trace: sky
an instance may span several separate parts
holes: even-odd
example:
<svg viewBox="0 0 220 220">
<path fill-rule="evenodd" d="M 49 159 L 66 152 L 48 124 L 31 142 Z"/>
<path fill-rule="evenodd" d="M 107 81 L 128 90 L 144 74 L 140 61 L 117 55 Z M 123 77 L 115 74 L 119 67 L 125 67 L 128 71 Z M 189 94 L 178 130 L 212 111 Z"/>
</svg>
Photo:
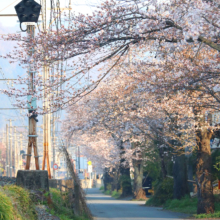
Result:
<svg viewBox="0 0 220 220">
<path fill-rule="evenodd" d="M 18 126 L 28 126 L 28 118 L 24 116 L 26 114 L 25 110 L 5 110 L 1 109 L 2 108 L 13 108 L 12 103 L 14 101 L 5 95 L 0 93 L 0 97 L 1 103 L 0 107 L 0 136 L 1 138 L 4 131 L 5 133 L 6 122 L 7 124 L 9 119 L 14 120 L 11 125 Z M 10 79 L 12 78 L 16 79 L 18 75 L 21 76 L 25 74 L 25 70 L 15 64 L 10 64 L 7 60 L 0 58 L 0 70 L 4 73 L 5 77 Z M 17 17 L 4 17 L 0 16 L 0 34 L 16 33 L 20 32 L 19 22 Z M 75 1 L 71 0 L 72 4 L 72 11 L 89 14 L 94 10 L 96 5 L 99 4 L 100 0 L 81 0 Z M 15 9 L 14 11 L 14 6 L 18 4 L 22 0 L 9 0 L 5 1 L 1 0 L 0 10 L 0 14 L 16 14 Z M 13 49 L 14 44 L 11 42 L 0 41 L 0 55 L 3 55 Z M 6 89 L 10 85 L 11 81 L 4 81 L 0 80 L 0 89 Z M 69 0 L 61 0 L 61 8 L 66 8 L 69 4 Z M 50 9 L 49 11 L 50 4 L 50 0 L 47 0 L 47 17 L 49 18 Z M 38 125 L 42 125 L 42 117 L 39 117 Z M 0 71 L 0 79 L 4 78 L 3 77 Z M 34 0 L 39 3 L 40 3 L 40 0 Z M 41 18 L 38 19 L 41 20 Z"/>
</svg>

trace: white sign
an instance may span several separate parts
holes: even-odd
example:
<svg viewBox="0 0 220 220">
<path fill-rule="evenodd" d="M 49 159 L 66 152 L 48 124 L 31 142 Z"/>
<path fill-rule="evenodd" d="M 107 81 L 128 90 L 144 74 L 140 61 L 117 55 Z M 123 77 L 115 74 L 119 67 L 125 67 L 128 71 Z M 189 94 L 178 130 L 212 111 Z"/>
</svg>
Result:
<svg viewBox="0 0 220 220">
<path fill-rule="evenodd" d="M 88 165 L 88 173 L 92 173 L 92 165 Z"/>
<path fill-rule="evenodd" d="M 22 22 L 22 24 L 29 25 L 36 25 L 36 23 L 34 22 Z"/>
</svg>

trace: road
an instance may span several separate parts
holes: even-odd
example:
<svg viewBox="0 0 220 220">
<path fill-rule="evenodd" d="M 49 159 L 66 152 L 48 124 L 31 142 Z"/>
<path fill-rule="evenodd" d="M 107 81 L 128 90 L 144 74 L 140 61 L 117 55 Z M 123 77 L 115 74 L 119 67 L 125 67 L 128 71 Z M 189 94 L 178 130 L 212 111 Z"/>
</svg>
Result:
<svg viewBox="0 0 220 220">
<path fill-rule="evenodd" d="M 93 215 L 95 220 L 176 220 L 187 219 L 187 215 L 179 213 L 175 213 L 167 211 L 162 210 L 162 208 L 149 207 L 145 206 L 143 201 L 136 201 L 116 200 L 109 196 L 103 194 L 97 189 L 86 189 L 87 199 L 87 203 Z"/>
</svg>

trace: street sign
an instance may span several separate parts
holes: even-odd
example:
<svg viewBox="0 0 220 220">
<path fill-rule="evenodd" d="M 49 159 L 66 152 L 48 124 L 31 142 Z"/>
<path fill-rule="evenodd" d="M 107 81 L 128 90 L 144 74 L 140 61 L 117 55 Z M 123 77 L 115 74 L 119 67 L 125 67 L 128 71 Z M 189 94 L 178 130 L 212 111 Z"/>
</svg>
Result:
<svg viewBox="0 0 220 220">
<path fill-rule="evenodd" d="M 92 165 L 88 165 L 88 173 L 92 173 Z"/>
<path fill-rule="evenodd" d="M 92 162 L 90 161 L 87 162 L 88 165 L 92 165 Z"/>
<path fill-rule="evenodd" d="M 53 169 L 56 170 L 58 169 L 58 165 L 57 164 L 53 164 Z"/>
</svg>

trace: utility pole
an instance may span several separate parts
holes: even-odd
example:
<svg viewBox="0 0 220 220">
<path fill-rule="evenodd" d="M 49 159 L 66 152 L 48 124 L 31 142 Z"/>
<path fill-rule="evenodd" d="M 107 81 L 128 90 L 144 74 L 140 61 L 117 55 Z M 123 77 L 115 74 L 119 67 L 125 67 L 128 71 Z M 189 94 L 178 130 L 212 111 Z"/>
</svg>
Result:
<svg viewBox="0 0 220 220">
<path fill-rule="evenodd" d="M 12 160 L 13 156 L 11 155 L 13 155 L 12 144 L 12 129 L 11 131 L 12 127 L 12 121 L 15 121 L 11 119 L 10 119 L 6 121 L 9 121 L 9 129 L 7 125 L 6 126 L 6 132 L 7 142 L 6 140 L 7 144 L 7 150 L 8 160 L 8 164 L 7 164 L 9 172 L 8 170 L 8 176 L 12 177 Z"/>
<path fill-rule="evenodd" d="M 19 145 L 18 150 L 19 148 L 19 155 L 18 153 L 19 157 L 18 155 L 19 161 L 19 169 L 22 169 L 23 168 L 22 164 L 23 166 L 23 162 L 21 154 L 21 150 L 23 147 L 22 148 L 23 144 L 22 139 L 22 134 L 20 134 Z"/>
<path fill-rule="evenodd" d="M 36 120 L 37 115 L 35 111 L 37 106 L 36 105 L 36 98 L 31 96 L 30 95 L 29 102 L 31 102 L 31 106 L 29 103 L 29 114 L 31 114 L 31 116 L 29 116 L 29 126 L 28 145 L 27 154 L 26 165 L 25 169 L 28 170 L 30 169 L 31 155 L 32 150 L 32 146 L 33 146 L 35 161 L 36 170 L 39 170 L 39 158 L 37 150 L 37 118 Z M 29 86 L 29 90 L 32 95 L 34 95 L 34 88 L 35 90 L 34 81 L 35 72 L 33 69 L 30 63 L 29 72 L 29 77 L 30 81 Z M 35 25 L 27 25 L 27 32 L 29 35 L 30 41 L 34 38 L 35 32 Z M 30 55 L 30 57 L 32 56 L 34 52 L 34 48 L 33 47 L 31 51 L 29 51 Z"/>
<path fill-rule="evenodd" d="M 9 131 L 8 124 L 6 124 L 6 175 L 8 178 L 9 174 Z"/>
<path fill-rule="evenodd" d="M 18 157 L 18 147 L 17 140 L 16 127 L 14 127 L 14 168 L 15 176 L 16 178 L 18 167 L 18 160 L 19 162 Z"/>
<path fill-rule="evenodd" d="M 9 165 L 10 173 L 10 177 L 12 177 L 12 127 L 11 118 L 9 121 L 9 153 L 10 151 L 9 156 Z"/>
<path fill-rule="evenodd" d="M 53 113 L 53 128 L 52 133 L 53 147 L 53 164 L 55 164 L 55 116 Z M 53 168 L 53 177 L 55 180 L 55 172 L 56 172 Z"/>
<path fill-rule="evenodd" d="M 47 162 L 47 166 L 48 176 L 50 180 L 51 178 L 51 173 L 50 166 L 49 155 L 51 144 L 51 137 L 50 130 L 51 132 L 50 125 L 50 119 L 49 106 L 48 95 L 50 91 L 45 85 L 46 81 L 47 83 L 49 79 L 49 67 L 45 64 L 43 68 L 43 72 L 44 88 L 44 94 L 43 107 L 45 113 L 47 113 L 43 115 L 43 149 L 44 147 L 43 153 L 42 170 L 45 170 L 45 166 Z M 44 32 L 46 32 L 47 28 L 45 27 L 47 26 L 46 19 L 46 0 L 43 0 L 42 3 L 42 27 Z"/>
</svg>

